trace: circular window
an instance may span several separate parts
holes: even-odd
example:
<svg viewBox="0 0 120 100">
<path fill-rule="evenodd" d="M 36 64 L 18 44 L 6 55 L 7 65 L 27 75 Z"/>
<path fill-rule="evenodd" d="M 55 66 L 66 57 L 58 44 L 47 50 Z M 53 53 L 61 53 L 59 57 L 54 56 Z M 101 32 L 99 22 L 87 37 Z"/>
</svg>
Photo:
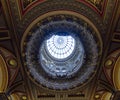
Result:
<svg viewBox="0 0 120 100">
<path fill-rule="evenodd" d="M 47 49 L 51 56 L 56 58 L 59 59 L 64 59 L 70 56 L 74 50 L 75 46 L 75 41 L 73 37 L 71 36 L 67 36 L 53 35 L 53 36 L 49 38 L 51 39 L 48 39 L 46 43 Z"/>
</svg>

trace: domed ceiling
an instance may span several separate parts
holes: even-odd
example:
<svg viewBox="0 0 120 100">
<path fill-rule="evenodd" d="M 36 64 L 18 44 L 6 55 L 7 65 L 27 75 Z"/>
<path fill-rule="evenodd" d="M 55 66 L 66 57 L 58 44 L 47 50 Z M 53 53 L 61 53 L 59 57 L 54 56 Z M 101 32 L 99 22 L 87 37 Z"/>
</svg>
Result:
<svg viewBox="0 0 120 100">
<path fill-rule="evenodd" d="M 26 54 L 25 58 L 27 65 L 27 67 L 30 72 L 36 81 L 41 84 L 49 88 L 56 89 L 64 90 L 65 89 L 69 89 L 77 86 L 84 83 L 87 80 L 91 77 L 93 73 L 97 66 L 96 66 L 98 59 L 98 52 L 101 52 L 102 47 L 98 46 L 97 47 L 97 42 L 101 42 L 101 37 L 100 40 L 98 35 L 96 34 L 93 35 L 94 30 L 92 30 L 88 24 L 86 27 L 84 26 L 85 22 L 82 20 L 76 17 L 68 15 L 64 15 L 60 14 L 60 15 L 51 16 L 42 20 L 42 24 L 40 21 L 39 24 L 41 25 L 33 26 L 36 28 L 33 35 L 26 36 L 25 40 L 22 40 L 28 43 L 24 46 L 25 50 L 23 52 L 27 53 Z M 51 20 L 47 19 L 51 18 Z M 32 31 L 34 28 L 30 30 Z M 73 19 L 76 18 L 76 20 Z M 97 49 L 99 48 L 100 50 Z M 47 81 L 46 79 L 47 76 Z M 72 79 L 75 78 L 77 79 Z"/>
<path fill-rule="evenodd" d="M 7 100 L 6 97 L 10 100 L 76 100 L 109 100 L 110 98 L 113 100 L 118 100 L 120 96 L 120 84 L 119 79 L 120 71 L 119 69 L 120 61 L 120 1 L 118 0 L 9 0 L 7 1 L 1 0 L 0 5 L 0 78 L 0 98 Z"/>
</svg>

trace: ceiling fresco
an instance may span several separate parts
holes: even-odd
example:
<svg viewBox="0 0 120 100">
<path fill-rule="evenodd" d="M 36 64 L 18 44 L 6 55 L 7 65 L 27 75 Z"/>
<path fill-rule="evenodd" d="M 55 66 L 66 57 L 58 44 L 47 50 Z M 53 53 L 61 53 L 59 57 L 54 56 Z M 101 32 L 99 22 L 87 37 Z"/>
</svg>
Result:
<svg viewBox="0 0 120 100">
<path fill-rule="evenodd" d="M 119 100 L 120 94 L 120 32 L 120 0 L 0 0 L 0 100 L 66 100 Z"/>
</svg>

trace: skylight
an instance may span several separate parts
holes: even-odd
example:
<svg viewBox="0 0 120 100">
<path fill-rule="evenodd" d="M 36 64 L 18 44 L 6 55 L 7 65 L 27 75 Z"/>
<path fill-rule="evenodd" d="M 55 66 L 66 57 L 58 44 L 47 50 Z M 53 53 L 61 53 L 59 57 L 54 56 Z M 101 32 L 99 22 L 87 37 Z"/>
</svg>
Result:
<svg viewBox="0 0 120 100">
<path fill-rule="evenodd" d="M 49 39 L 48 39 L 46 43 L 48 52 L 49 52 L 52 57 L 59 59 L 64 59 L 70 56 L 74 50 L 75 46 L 75 41 L 73 37 L 71 36 L 64 36 L 54 35 Z"/>
</svg>

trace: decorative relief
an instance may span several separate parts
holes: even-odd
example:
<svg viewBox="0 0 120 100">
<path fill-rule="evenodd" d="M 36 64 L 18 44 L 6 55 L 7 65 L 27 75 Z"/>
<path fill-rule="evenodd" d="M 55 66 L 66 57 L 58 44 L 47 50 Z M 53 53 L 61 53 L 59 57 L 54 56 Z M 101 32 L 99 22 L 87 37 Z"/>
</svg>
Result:
<svg viewBox="0 0 120 100">
<path fill-rule="evenodd" d="M 61 2 L 57 2 L 56 0 L 51 1 L 53 2 L 47 1 L 45 3 L 38 5 L 35 7 L 29 12 L 25 15 L 24 14 L 24 18 L 21 22 L 17 16 L 15 18 L 18 24 L 17 24 L 19 33 L 23 33 L 25 31 L 26 25 L 27 27 L 30 23 L 31 21 L 32 23 L 33 19 L 35 19 L 45 13 L 55 11 L 53 10 L 58 10 L 60 11 L 61 9 L 70 10 L 74 12 L 80 13 L 80 14 L 88 17 L 88 19 L 90 19 L 95 25 L 99 30 L 101 34 L 102 32 L 103 34 L 107 32 L 106 31 L 103 23 L 101 19 L 99 19 L 99 16 L 91 9 L 85 5 L 84 5 L 81 3 L 79 3 L 75 1 L 70 0 L 69 2 L 65 1 L 62 0 Z M 15 3 L 11 2 L 11 7 L 15 6 Z M 14 15 L 14 12 L 17 12 L 15 8 L 12 9 Z M 22 35 L 23 34 L 19 34 L 19 35 L 19 37 L 21 37 L 20 35 Z"/>
<path fill-rule="evenodd" d="M 26 10 L 28 10 L 29 8 L 29 10 L 34 7 L 40 3 L 44 2 L 45 1 L 47 0 L 20 0 L 21 4 L 21 6 L 20 6 L 22 10 L 22 13 L 26 12 Z"/>
<path fill-rule="evenodd" d="M 97 35 L 101 35 L 99 33 L 95 32 L 95 31 L 92 26 L 91 26 L 81 18 L 73 16 L 76 14 L 70 15 L 69 11 L 65 11 L 69 14 L 60 14 L 60 11 L 56 13 L 59 13 L 57 14 L 51 15 L 45 16 L 45 18 L 41 20 L 36 21 L 35 25 L 29 29 L 29 26 L 28 28 L 29 32 L 26 32 L 23 37 L 21 45 L 22 52 L 24 56 L 24 58 L 26 65 L 26 71 L 30 74 L 29 77 L 31 77 L 33 81 L 33 82 L 37 82 L 38 85 L 50 90 L 66 90 L 82 86 L 83 85 L 87 82 L 86 79 L 88 79 L 88 78 L 90 74 L 90 79 L 92 78 L 92 74 L 94 74 L 95 70 L 97 67 L 96 61 L 99 62 L 98 58 L 97 60 L 98 52 L 101 52 L 102 45 L 100 43 L 101 47 L 97 47 L 99 46 L 95 43 L 101 42 L 99 39 L 101 40 L 101 38 Z M 40 47 L 43 48 L 40 45 L 43 41 L 42 41 L 47 34 L 50 35 L 53 33 L 55 33 L 54 30 L 56 31 L 58 28 L 59 32 L 61 30 L 65 30 L 65 32 L 69 32 L 78 35 L 83 39 L 82 41 L 85 47 L 84 47 L 86 50 L 86 57 L 87 57 L 85 65 L 79 70 L 79 68 L 77 67 L 73 69 L 71 74 L 68 70 L 67 75 L 64 71 L 65 75 L 61 74 L 62 72 L 57 75 L 58 74 L 56 71 L 57 69 L 53 67 L 53 71 L 55 69 L 55 71 L 56 72 L 50 71 L 47 74 L 47 72 L 49 69 L 43 70 L 48 67 L 45 67 L 45 65 L 42 65 L 41 60 L 44 60 L 42 53 L 43 54 L 47 52 L 46 51 L 43 53 L 44 49 L 42 49 L 41 54 L 39 54 Z M 79 61 L 75 62 L 77 61 L 74 62 L 74 57 L 76 57 L 80 55 L 78 54 L 77 56 L 73 56 L 65 62 L 69 63 L 68 61 L 70 60 L 70 66 L 71 62 L 73 62 L 72 65 L 74 67 L 73 63 L 74 64 L 79 63 Z M 61 66 L 58 63 L 62 64 L 60 63 L 63 61 L 59 62 L 52 60 L 50 58 L 44 62 L 48 62 L 50 59 L 51 61 L 49 62 L 57 63 L 57 67 L 58 65 Z M 38 61 L 38 56 L 36 55 L 40 55 L 41 56 L 42 55 L 42 58 Z M 72 78 L 75 76 L 76 72 L 78 77 L 76 77 L 72 82 Z M 40 19 L 44 17 L 42 16 L 40 16 Z M 85 69 L 89 70 L 87 72 L 83 72 L 87 70 Z M 47 58 L 44 55 L 44 57 L 46 60 Z M 43 73 L 46 73 L 47 76 L 43 76 L 46 75 Z M 66 79 L 64 81 L 64 83 L 62 79 Z M 62 65 L 61 68 L 65 66 L 63 65 Z M 37 78 L 35 74 L 37 73 L 37 74 Z M 71 81 L 68 80 L 71 78 Z M 61 13 L 65 13 L 63 12 L 61 11 Z M 36 70 L 37 68 L 37 72 L 34 70 Z M 82 80 L 82 76 L 84 77 Z M 52 80 L 57 79 L 54 81 Z M 76 49 L 79 50 L 79 49 L 80 48 Z M 79 64 L 78 64 L 79 66 L 81 65 Z M 92 49 L 90 48 L 93 47 Z M 68 83 L 70 82 L 71 84 Z M 74 72 L 75 70 L 75 74 Z"/>
<path fill-rule="evenodd" d="M 9 100 L 28 100 L 27 95 L 26 97 L 26 93 L 22 92 L 14 92 L 12 93 L 8 96 Z"/>
<path fill-rule="evenodd" d="M 111 21 L 111 19 L 113 15 L 113 12 L 116 10 L 114 10 L 116 5 L 118 1 L 119 0 L 108 0 L 107 5 L 105 12 L 104 19 L 104 23 L 105 23 L 107 28 L 109 29 L 109 24 Z"/>
<path fill-rule="evenodd" d="M 38 1 L 36 0 L 21 0 L 22 4 L 23 2 L 23 7 L 25 8 L 30 4 L 35 1 Z"/>
<path fill-rule="evenodd" d="M 99 92 L 98 90 L 94 96 L 94 100 L 111 100 L 112 94 L 111 92 L 104 90 L 99 90 Z"/>
<path fill-rule="evenodd" d="M 87 1 L 91 3 L 95 6 L 101 11 L 104 6 L 104 5 L 107 0 L 84 0 Z"/>
<path fill-rule="evenodd" d="M 101 12 L 103 9 L 107 0 L 84 0 L 83 3 L 84 1 L 93 5 L 94 6 Z M 23 7 L 21 8 L 25 8 L 34 2 L 36 4 L 35 2 L 41 3 L 40 2 L 45 0 L 21 0 L 22 5 Z M 33 5 L 34 7 L 34 4 Z"/>
<path fill-rule="evenodd" d="M 115 51 L 109 55 L 106 59 L 104 63 L 104 66 L 103 67 L 104 73 L 106 77 L 105 79 L 99 79 L 99 82 L 96 88 L 96 91 L 94 97 L 95 100 L 115 100 L 113 99 L 118 97 L 116 96 L 120 97 L 120 95 L 118 91 L 120 91 L 120 49 L 119 49 Z M 114 99 L 117 100 L 119 99 Z M 102 76 L 103 78 L 103 75 Z M 106 81 L 107 80 L 109 81 Z"/>
<path fill-rule="evenodd" d="M 101 33 L 105 33 L 106 34 L 107 29 L 105 29 L 109 26 L 107 25 L 110 21 L 111 15 L 115 5 L 116 0 L 108 0 L 107 3 L 107 4 L 104 21 L 102 21 L 102 18 L 100 19 L 99 15 L 98 15 L 91 9 L 82 3 L 79 3 L 75 1 L 71 0 L 68 2 L 64 0 L 61 0 L 61 2 L 55 1 L 57 0 L 49 1 L 44 1 L 46 2 L 38 5 L 37 5 L 30 10 L 32 11 L 29 11 L 25 16 L 24 14 L 24 19 L 20 20 L 18 12 L 20 12 L 15 8 L 18 8 L 14 6 L 16 6 L 15 0 L 11 0 L 10 3 L 10 5 L 12 9 L 11 12 L 12 10 L 13 18 L 17 19 L 16 20 L 16 23 L 19 23 L 16 25 L 18 30 L 16 30 L 20 33 L 23 33 L 27 24 L 27 27 L 29 23 L 34 19 L 41 15 L 41 14 L 55 10 L 65 9 L 67 10 L 71 10 L 82 14 L 86 16 L 94 23 L 97 28 L 98 26 L 98 30 L 99 28 Z M 93 0 L 95 1 L 91 0 L 92 1 L 88 0 L 92 3 L 100 4 L 100 3 L 104 1 L 102 0 Z M 87 0 L 85 1 L 89 2 Z"/>
<path fill-rule="evenodd" d="M 5 61 L 0 53 L 0 92 L 5 92 L 7 88 L 8 84 L 8 71 Z"/>
<path fill-rule="evenodd" d="M 6 74 L 9 73 L 8 77 L 9 75 L 9 81 L 8 86 L 10 86 L 14 80 L 18 71 L 19 67 L 18 66 L 16 57 L 10 52 L 7 50 L 1 47 L 0 48 L 0 52 L 1 58 L 2 56 L 4 60 L 4 64 L 5 64 L 7 68 L 5 72 L 6 72 Z M 8 78 L 3 78 L 6 79 Z M 7 75 L 3 75 L 5 76 Z M 3 70 L 3 72 L 4 72 L 4 71 Z M 6 83 L 7 83 L 7 82 L 6 81 Z"/>
<path fill-rule="evenodd" d="M 120 91 L 120 50 L 119 52 L 119 56 L 116 61 L 113 71 L 112 79 L 115 87 L 115 89 Z"/>
<path fill-rule="evenodd" d="M 6 100 L 10 99 L 11 100 L 28 100 L 26 96 L 25 89 L 24 89 L 22 81 L 15 81 L 15 79 L 18 74 L 19 66 L 16 58 L 11 52 L 4 48 L 0 47 L 0 100 Z M 16 88 L 19 86 L 21 88 Z M 22 91 L 20 92 L 17 91 Z M 4 98 L 9 98 L 7 99 Z"/>
<path fill-rule="evenodd" d="M 120 50 L 118 50 L 114 52 L 109 56 L 108 56 L 105 62 L 105 64 L 103 68 L 104 70 L 104 74 L 105 72 L 106 77 L 112 86 L 116 89 L 120 90 L 120 83 L 119 79 L 120 67 L 117 66 L 120 66 L 120 56 L 119 58 L 120 54 Z"/>
</svg>

